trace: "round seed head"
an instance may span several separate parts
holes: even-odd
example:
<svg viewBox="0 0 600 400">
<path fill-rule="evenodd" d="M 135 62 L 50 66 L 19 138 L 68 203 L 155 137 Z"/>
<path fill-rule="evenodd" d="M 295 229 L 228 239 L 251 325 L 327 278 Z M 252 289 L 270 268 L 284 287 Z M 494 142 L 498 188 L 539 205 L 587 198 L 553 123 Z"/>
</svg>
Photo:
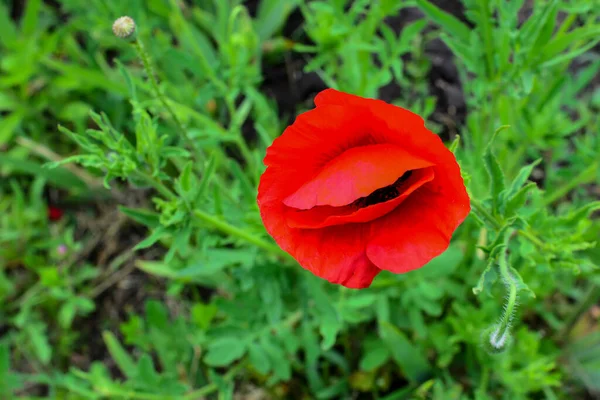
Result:
<svg viewBox="0 0 600 400">
<path fill-rule="evenodd" d="M 113 24 L 112 28 L 113 32 L 117 37 L 122 38 L 126 38 L 131 36 L 135 31 L 136 26 L 135 22 L 132 18 L 127 16 L 124 16 L 117 19 Z"/>
</svg>

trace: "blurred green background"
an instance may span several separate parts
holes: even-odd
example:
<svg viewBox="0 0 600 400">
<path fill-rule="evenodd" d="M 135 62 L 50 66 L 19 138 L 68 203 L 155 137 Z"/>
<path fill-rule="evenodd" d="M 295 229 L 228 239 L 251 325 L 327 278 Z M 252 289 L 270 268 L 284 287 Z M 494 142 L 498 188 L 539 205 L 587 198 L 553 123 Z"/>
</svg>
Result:
<svg viewBox="0 0 600 400">
<path fill-rule="evenodd" d="M 345 0 L 0 0 L 0 398 L 113 399 L 594 399 L 600 394 L 600 250 L 595 242 L 599 237 L 600 157 L 600 3 L 596 0 L 467 0 L 461 1 Z M 328 284 L 291 262 L 265 233 L 255 202 L 265 149 L 299 113 L 311 108 L 314 95 L 328 87 L 390 102 L 417 112 L 455 151 L 473 199 L 481 205 L 456 233 L 449 250 L 422 269 L 404 275 L 380 274 L 369 289 L 358 291 Z M 510 313 L 512 343 L 499 354 L 490 351 L 486 332 L 501 319 L 507 289 L 497 265 L 502 256 L 510 264 L 519 306 Z M 112 35 L 112 21 L 127 14 L 137 23 L 135 36 L 125 40 Z"/>
</svg>

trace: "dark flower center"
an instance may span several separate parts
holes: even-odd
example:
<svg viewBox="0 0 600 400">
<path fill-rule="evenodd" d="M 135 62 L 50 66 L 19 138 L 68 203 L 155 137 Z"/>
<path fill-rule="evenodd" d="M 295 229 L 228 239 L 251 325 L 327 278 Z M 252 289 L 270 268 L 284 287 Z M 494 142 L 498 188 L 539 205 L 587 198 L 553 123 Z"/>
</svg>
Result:
<svg viewBox="0 0 600 400">
<path fill-rule="evenodd" d="M 359 198 L 351 204 L 359 208 L 364 208 L 376 204 L 385 202 L 398 197 L 401 193 L 399 189 L 403 182 L 409 179 L 412 174 L 412 171 L 406 171 L 401 177 L 396 180 L 393 184 L 377 189 L 367 196 Z"/>
</svg>

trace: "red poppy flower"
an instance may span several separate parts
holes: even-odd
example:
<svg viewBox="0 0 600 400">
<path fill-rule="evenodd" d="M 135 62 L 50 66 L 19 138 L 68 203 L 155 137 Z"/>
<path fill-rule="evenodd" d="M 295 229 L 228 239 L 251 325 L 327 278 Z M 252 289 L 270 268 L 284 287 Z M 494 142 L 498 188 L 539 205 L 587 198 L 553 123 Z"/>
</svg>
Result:
<svg viewBox="0 0 600 400">
<path fill-rule="evenodd" d="M 62 209 L 53 206 L 49 206 L 47 207 L 48 219 L 51 221 L 57 221 L 61 219 L 64 213 Z"/>
<path fill-rule="evenodd" d="M 470 212 L 470 204 L 456 159 L 437 136 L 425 128 L 423 119 L 414 113 L 378 100 L 368 99 L 328 89 L 318 94 L 315 99 L 316 108 L 300 115 L 268 149 L 264 162 L 267 167 L 261 178 L 258 193 L 258 204 L 265 227 L 282 249 L 291 254 L 302 267 L 331 282 L 354 288 L 368 287 L 376 275 L 383 270 L 404 273 L 421 267 L 447 249 L 452 234 Z"/>
</svg>

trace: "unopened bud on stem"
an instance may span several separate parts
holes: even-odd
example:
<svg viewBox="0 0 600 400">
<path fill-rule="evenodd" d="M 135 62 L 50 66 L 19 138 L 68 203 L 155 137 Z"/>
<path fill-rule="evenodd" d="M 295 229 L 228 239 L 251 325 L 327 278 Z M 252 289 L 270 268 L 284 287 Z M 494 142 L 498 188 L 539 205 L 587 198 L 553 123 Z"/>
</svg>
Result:
<svg viewBox="0 0 600 400">
<path fill-rule="evenodd" d="M 112 28 L 113 32 L 117 37 L 122 38 L 127 38 L 134 34 L 136 26 L 134 21 L 130 16 L 124 16 L 117 19 L 113 24 Z"/>
</svg>

